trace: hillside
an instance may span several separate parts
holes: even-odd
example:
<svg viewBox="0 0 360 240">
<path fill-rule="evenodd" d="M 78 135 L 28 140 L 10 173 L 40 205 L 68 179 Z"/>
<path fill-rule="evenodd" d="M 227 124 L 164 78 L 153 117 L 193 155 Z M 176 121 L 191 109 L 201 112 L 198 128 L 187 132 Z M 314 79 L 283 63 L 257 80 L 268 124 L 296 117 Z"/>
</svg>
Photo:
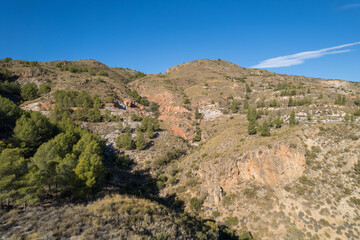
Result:
<svg viewBox="0 0 360 240">
<path fill-rule="evenodd" d="M 48 203 L 46 198 L 25 210 L 15 204 L 12 210 L 5 210 L 0 218 L 0 232 L 9 233 L 5 237 L 25 235 L 31 238 L 44 238 L 48 231 L 53 238 L 76 236 L 89 239 L 103 237 L 138 239 L 228 239 L 231 234 L 236 239 L 251 239 L 249 232 L 256 239 L 360 239 L 360 172 L 360 83 L 339 80 L 328 80 L 272 73 L 264 70 L 243 68 L 227 61 L 202 59 L 171 67 L 163 74 L 144 74 L 129 69 L 111 68 L 95 60 L 63 61 L 35 63 L 16 60 L 0 63 L 3 72 L 9 71 L 2 81 L 15 81 L 24 87 L 28 81 L 35 83 L 39 89 L 44 84 L 49 84 L 49 89 L 45 94 L 40 91 L 28 101 L 24 92 L 18 93 L 1 92 L 6 97 L 17 99 L 22 109 L 39 111 L 51 119 L 70 117 L 76 124 L 99 135 L 105 142 L 105 156 L 103 162 L 107 173 L 103 189 L 85 203 L 77 206 L 70 200 L 63 204 Z M 71 225 L 71 215 L 77 215 L 80 223 L 70 231 L 64 224 L 59 227 L 55 220 L 40 228 L 40 223 L 45 223 L 50 213 Z M 11 143 L 10 132 L 4 130 L 0 139 L 5 143 Z M 31 227 L 26 224 L 27 214 L 31 215 Z M 119 161 L 105 157 L 114 153 Z M 46 209 L 45 204 L 51 204 L 51 210 Z"/>
</svg>

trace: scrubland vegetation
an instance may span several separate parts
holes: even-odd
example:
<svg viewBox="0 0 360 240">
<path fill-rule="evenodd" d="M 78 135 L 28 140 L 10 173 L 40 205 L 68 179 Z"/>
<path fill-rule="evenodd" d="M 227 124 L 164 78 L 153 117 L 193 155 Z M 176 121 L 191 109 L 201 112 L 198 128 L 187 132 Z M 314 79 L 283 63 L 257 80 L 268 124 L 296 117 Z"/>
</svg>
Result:
<svg viewBox="0 0 360 240">
<path fill-rule="evenodd" d="M 163 74 L 146 74 L 128 69 L 108 67 L 92 60 L 42 63 L 11 60 L 7 58 L 0 61 L 0 200 L 1 204 L 0 231 L 7 238 L 69 238 L 74 236 L 86 239 L 113 238 L 134 239 L 254 239 L 295 239 L 356 239 L 359 235 L 358 215 L 359 203 L 359 126 L 359 84 L 335 80 L 331 81 L 271 73 L 264 70 L 242 68 L 223 60 L 200 60 L 175 66 Z"/>
</svg>

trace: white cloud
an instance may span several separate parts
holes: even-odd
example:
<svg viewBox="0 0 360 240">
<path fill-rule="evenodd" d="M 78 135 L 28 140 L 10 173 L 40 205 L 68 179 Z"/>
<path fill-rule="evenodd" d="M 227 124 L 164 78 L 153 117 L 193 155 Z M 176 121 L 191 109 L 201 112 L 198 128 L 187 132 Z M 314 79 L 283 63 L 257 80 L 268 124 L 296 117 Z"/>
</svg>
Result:
<svg viewBox="0 0 360 240">
<path fill-rule="evenodd" d="M 341 6 L 339 9 L 340 10 L 351 9 L 355 8 L 359 8 L 360 7 L 360 3 L 352 3 L 354 4 L 349 4 Z"/>
<path fill-rule="evenodd" d="M 262 61 L 258 64 L 254 66 L 250 67 L 253 68 L 268 68 L 285 67 L 302 64 L 303 63 L 308 59 L 319 58 L 326 55 L 343 53 L 352 51 L 349 49 L 343 49 L 344 48 L 360 44 L 360 42 L 357 42 L 353 43 L 345 44 L 333 47 L 321 49 L 319 50 L 302 52 L 290 55 L 283 56 L 269 59 Z M 338 49 L 342 49 L 344 50 L 336 50 Z"/>
</svg>

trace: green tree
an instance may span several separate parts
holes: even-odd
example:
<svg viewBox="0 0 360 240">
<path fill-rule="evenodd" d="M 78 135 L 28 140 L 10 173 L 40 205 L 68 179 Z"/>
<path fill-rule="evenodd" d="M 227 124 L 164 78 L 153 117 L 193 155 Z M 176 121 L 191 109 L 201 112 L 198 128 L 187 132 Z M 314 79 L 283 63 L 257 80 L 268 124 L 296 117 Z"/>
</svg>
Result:
<svg viewBox="0 0 360 240">
<path fill-rule="evenodd" d="M 202 137 L 201 136 L 201 131 L 202 133 L 201 129 L 197 129 L 196 132 L 195 136 L 193 137 L 193 141 L 196 142 L 200 142 Z"/>
<path fill-rule="evenodd" d="M 97 109 L 89 109 L 88 112 L 87 116 L 87 120 L 90 122 L 100 122 L 102 118 L 100 111 Z"/>
<path fill-rule="evenodd" d="M 153 126 L 152 128 L 151 126 L 147 128 L 146 133 L 146 134 L 149 139 L 153 139 L 155 136 L 155 132 L 154 134 Z"/>
<path fill-rule="evenodd" d="M 195 108 L 195 119 L 201 119 L 202 118 L 202 114 L 198 111 L 198 108 Z"/>
<path fill-rule="evenodd" d="M 256 109 L 252 107 L 249 107 L 248 110 L 247 115 L 247 119 L 248 121 L 255 120 L 260 117 L 257 116 L 260 114 L 258 114 Z"/>
<path fill-rule="evenodd" d="M 39 87 L 38 94 L 42 95 L 43 94 L 49 93 L 51 91 L 51 87 L 49 83 L 46 83 L 44 84 Z"/>
<path fill-rule="evenodd" d="M 293 109 L 290 115 L 289 122 L 290 127 L 292 127 L 296 125 L 295 111 Z"/>
<path fill-rule="evenodd" d="M 6 80 L 3 82 L 0 81 L 0 95 L 3 94 L 5 95 L 6 94 L 20 95 L 21 89 L 20 85 L 19 83 L 15 81 L 10 81 Z M 1 75 L 0 77 L 1 79 Z"/>
<path fill-rule="evenodd" d="M 43 184 L 49 186 L 49 188 L 57 183 L 58 176 L 56 171 L 58 164 L 62 162 L 62 160 L 67 154 L 71 153 L 73 149 L 73 145 L 77 143 L 78 139 L 74 133 L 69 132 L 67 133 L 61 133 L 49 141 L 41 145 L 37 150 L 35 154 L 32 158 L 32 161 L 36 166 L 39 171 L 42 178 L 44 182 Z"/>
<path fill-rule="evenodd" d="M 274 119 L 274 123 L 276 128 L 281 128 L 283 123 L 283 121 L 280 117 L 279 115 L 278 117 Z"/>
<path fill-rule="evenodd" d="M 190 104 L 190 101 L 188 97 L 185 97 L 184 102 L 184 104 Z"/>
<path fill-rule="evenodd" d="M 147 131 L 148 128 L 152 128 L 153 131 L 158 131 L 160 129 L 160 125 L 158 120 L 154 118 L 143 117 L 141 121 L 141 129 L 143 132 Z"/>
<path fill-rule="evenodd" d="M 256 120 L 252 119 L 250 121 L 249 119 L 248 128 L 248 134 L 251 135 L 255 135 L 257 132 L 257 125 L 258 125 Z"/>
<path fill-rule="evenodd" d="M 6 68 L 2 68 L 0 71 L 0 80 L 10 80 L 14 77 L 13 73 Z"/>
<path fill-rule="evenodd" d="M 31 112 L 28 114 L 24 114 L 16 121 L 16 125 L 14 129 L 14 133 L 13 135 L 16 141 L 21 144 L 22 147 L 36 148 L 46 141 L 50 139 L 54 136 L 55 130 L 54 132 L 54 127 L 45 116 L 38 112 Z"/>
<path fill-rule="evenodd" d="M 134 141 L 132 139 L 130 131 L 125 132 L 127 133 L 122 134 L 117 138 L 116 143 L 117 147 L 122 148 L 129 150 L 134 149 L 135 147 Z"/>
<path fill-rule="evenodd" d="M 102 154 L 100 145 L 94 140 L 87 144 L 84 150 L 79 157 L 79 161 L 74 171 L 75 175 L 79 182 L 81 187 L 76 189 L 76 196 L 82 197 L 91 194 L 95 193 L 100 187 L 103 181 L 105 174 L 105 169 L 102 162 Z"/>
<path fill-rule="evenodd" d="M 7 57 L 3 59 L 0 61 L 0 62 L 7 63 L 13 60 L 12 59 L 12 58 Z"/>
<path fill-rule="evenodd" d="M 261 136 L 270 136 L 270 127 L 266 120 L 263 122 L 263 124 L 260 129 Z"/>
<path fill-rule="evenodd" d="M 27 101 L 28 100 L 32 100 L 38 97 L 38 89 L 36 84 L 34 83 L 27 82 L 26 85 L 25 83 L 21 89 L 21 95 L 23 99 Z"/>
<path fill-rule="evenodd" d="M 17 119 L 20 118 L 22 111 L 15 103 L 8 99 L 1 96 L 0 97 L 0 132 L 7 132 L 11 131 L 14 127 Z"/>
<path fill-rule="evenodd" d="M 190 199 L 190 204 L 193 210 L 198 211 L 203 207 L 203 200 L 199 199 L 195 197 Z"/>
<path fill-rule="evenodd" d="M 249 85 L 247 83 L 246 86 L 246 93 L 248 93 L 252 92 L 252 91 Z"/>
<path fill-rule="evenodd" d="M 77 159 L 75 154 L 69 153 L 60 161 L 59 161 L 55 168 L 56 174 L 56 182 L 58 186 L 62 192 L 72 192 L 76 191 L 75 186 L 76 188 L 76 176 L 74 170 L 76 167 L 78 163 L 78 159 Z"/>
<path fill-rule="evenodd" d="M 142 150 L 146 148 L 147 144 L 147 143 L 142 132 L 140 128 L 137 128 L 136 144 L 136 148 L 140 150 Z"/>
<path fill-rule="evenodd" d="M 6 149 L 1 152 L 0 157 L 0 201 L 9 198 L 16 198 L 18 194 L 18 190 L 22 185 L 21 179 L 26 172 L 26 161 L 22 154 L 21 149 L 17 148 L 11 149 Z"/>
<path fill-rule="evenodd" d="M 289 97 L 288 104 L 288 106 L 294 106 L 294 101 L 292 97 Z"/>
<path fill-rule="evenodd" d="M 243 105 L 245 110 L 249 108 L 249 104 L 248 100 L 244 100 L 244 105 Z"/>
<path fill-rule="evenodd" d="M 233 101 L 232 102 L 231 107 L 232 113 L 237 113 L 239 109 L 240 102 L 239 102 L 235 100 Z"/>
</svg>

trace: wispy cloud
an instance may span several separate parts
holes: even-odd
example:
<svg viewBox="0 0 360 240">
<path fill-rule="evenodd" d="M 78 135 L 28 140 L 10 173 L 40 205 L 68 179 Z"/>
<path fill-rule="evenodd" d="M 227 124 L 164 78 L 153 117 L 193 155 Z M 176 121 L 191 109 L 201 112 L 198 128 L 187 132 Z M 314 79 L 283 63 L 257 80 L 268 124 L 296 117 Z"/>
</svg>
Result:
<svg viewBox="0 0 360 240">
<path fill-rule="evenodd" d="M 344 10 L 348 9 L 359 8 L 360 7 L 360 3 L 354 3 L 352 4 L 347 4 L 340 7 L 339 10 Z"/>
<path fill-rule="evenodd" d="M 294 54 L 269 59 L 262 61 L 258 64 L 254 66 L 251 67 L 254 68 L 268 68 L 285 67 L 302 64 L 303 63 L 308 59 L 319 58 L 326 55 L 343 53 L 352 51 L 349 49 L 343 49 L 349 47 L 360 44 L 360 42 L 355 42 L 353 43 L 345 44 L 333 47 L 312 51 L 307 51 Z"/>
</svg>

